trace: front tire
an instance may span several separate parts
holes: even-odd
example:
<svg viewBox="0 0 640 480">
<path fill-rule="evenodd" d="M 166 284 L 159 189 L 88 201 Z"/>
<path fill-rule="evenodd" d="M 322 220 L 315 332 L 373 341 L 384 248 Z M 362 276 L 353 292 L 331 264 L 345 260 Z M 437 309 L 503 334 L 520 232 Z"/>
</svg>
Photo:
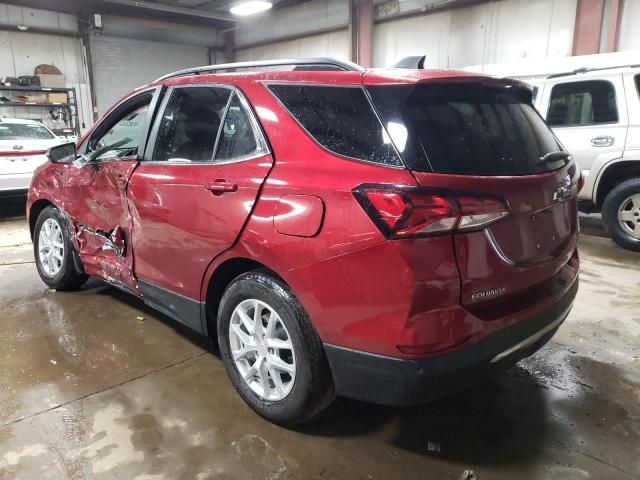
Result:
<svg viewBox="0 0 640 480">
<path fill-rule="evenodd" d="M 614 187 L 607 195 L 604 201 L 602 211 L 603 220 L 610 236 L 618 245 L 629 250 L 640 251 L 640 177 L 624 180 Z"/>
<path fill-rule="evenodd" d="M 262 271 L 254 271 L 237 277 L 227 288 L 221 300 L 218 318 L 218 340 L 221 357 L 230 380 L 244 401 L 257 413 L 273 423 L 289 426 L 304 422 L 324 409 L 335 397 L 329 368 L 321 342 L 306 313 L 286 284 L 274 276 Z"/>
<path fill-rule="evenodd" d="M 41 279 L 50 287 L 59 290 L 75 290 L 81 287 L 86 281 L 88 276 L 76 268 L 73 257 L 75 253 L 70 237 L 68 225 L 66 219 L 58 209 L 52 206 L 48 206 L 39 215 L 35 226 L 33 239 L 35 263 Z"/>
</svg>

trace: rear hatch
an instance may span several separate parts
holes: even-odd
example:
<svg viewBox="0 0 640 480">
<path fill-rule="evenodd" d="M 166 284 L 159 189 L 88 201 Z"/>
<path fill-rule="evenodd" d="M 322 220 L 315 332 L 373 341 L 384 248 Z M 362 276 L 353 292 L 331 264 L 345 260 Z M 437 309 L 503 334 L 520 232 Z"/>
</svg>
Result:
<svg viewBox="0 0 640 480">
<path fill-rule="evenodd" d="M 391 140 L 425 192 L 433 191 L 447 200 L 457 223 L 449 229 L 431 228 L 432 233 L 453 233 L 454 250 L 461 277 L 461 302 L 471 309 L 494 304 L 502 299 L 512 298 L 537 285 L 542 285 L 562 269 L 574 253 L 577 236 L 577 176 L 575 166 L 531 104 L 529 91 L 521 83 L 481 78 L 467 78 L 454 81 L 439 81 L 405 85 L 366 85 L 367 89 Z"/>
</svg>

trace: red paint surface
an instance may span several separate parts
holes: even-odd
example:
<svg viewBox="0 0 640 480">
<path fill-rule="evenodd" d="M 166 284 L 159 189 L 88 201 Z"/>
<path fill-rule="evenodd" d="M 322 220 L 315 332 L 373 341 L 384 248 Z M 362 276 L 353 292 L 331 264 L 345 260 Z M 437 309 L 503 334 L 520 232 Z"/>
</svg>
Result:
<svg viewBox="0 0 640 480">
<path fill-rule="evenodd" d="M 313 237 L 320 231 L 324 214 L 324 205 L 321 198 L 309 195 L 292 195 L 288 194 L 280 198 L 276 206 L 274 217 L 274 227 L 277 232 L 282 234 L 303 237 Z"/>
<path fill-rule="evenodd" d="M 37 200 L 47 199 L 66 213 L 72 223 L 108 230 L 118 226 L 128 247 L 123 258 L 101 251 L 99 242 L 85 234 L 78 235 L 78 250 L 89 272 L 134 287 L 138 277 L 193 299 L 204 301 L 213 273 L 225 261 L 244 257 L 261 263 L 285 280 L 303 305 L 323 341 L 388 356 L 409 357 L 412 346 L 427 346 L 434 352 L 441 346 L 464 347 L 557 301 L 577 274 L 575 185 L 570 200 L 556 206 L 549 196 L 569 169 L 527 177 L 482 177 L 424 174 L 339 158 L 319 147 L 282 108 L 262 83 L 289 81 L 347 85 L 407 83 L 436 80 L 460 81 L 479 78 L 474 74 L 441 71 L 299 72 L 234 73 L 173 78 L 165 84 L 226 83 L 237 86 L 249 98 L 274 155 L 237 163 L 202 165 L 183 165 L 126 161 L 105 162 L 97 168 L 47 164 L 37 170 L 30 190 L 28 208 Z M 507 200 L 513 215 L 489 227 L 503 254 L 514 260 L 513 266 L 505 262 L 483 232 L 388 241 L 354 198 L 353 188 L 366 183 L 413 186 L 422 185 L 500 195 Z M 507 295 L 495 300 L 472 300 L 473 292 L 507 285 Z M 304 217 L 290 216 L 282 201 L 293 199 L 310 212 Z M 220 182 L 238 187 L 212 192 L 206 186 Z M 531 215 L 541 215 L 535 226 Z"/>
</svg>

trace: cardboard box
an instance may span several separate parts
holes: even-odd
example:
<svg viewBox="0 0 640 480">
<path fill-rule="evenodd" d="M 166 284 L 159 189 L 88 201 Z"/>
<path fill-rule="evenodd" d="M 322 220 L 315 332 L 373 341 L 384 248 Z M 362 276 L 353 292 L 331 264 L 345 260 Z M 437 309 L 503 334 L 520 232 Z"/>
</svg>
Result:
<svg viewBox="0 0 640 480">
<path fill-rule="evenodd" d="M 35 93 L 28 95 L 24 95 L 24 102 L 27 103 L 34 104 L 32 103 L 38 104 L 42 104 L 46 103 L 47 99 L 47 98 L 46 94 L 36 93 Z"/>
<path fill-rule="evenodd" d="M 48 93 L 48 97 L 47 103 L 66 103 L 68 102 L 68 98 L 67 93 Z"/>
<path fill-rule="evenodd" d="M 46 88 L 65 88 L 65 79 L 64 75 L 39 74 L 38 76 L 40 80 L 40 86 Z"/>
</svg>

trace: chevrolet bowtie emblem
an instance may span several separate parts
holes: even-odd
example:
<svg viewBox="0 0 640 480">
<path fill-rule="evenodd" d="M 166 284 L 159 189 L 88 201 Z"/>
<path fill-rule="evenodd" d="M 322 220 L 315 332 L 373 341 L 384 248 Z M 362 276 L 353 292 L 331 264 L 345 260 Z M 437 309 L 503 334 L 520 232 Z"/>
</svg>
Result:
<svg viewBox="0 0 640 480">
<path fill-rule="evenodd" d="M 571 179 L 569 175 L 568 175 L 559 183 L 554 192 L 553 199 L 555 201 L 561 201 L 567 199 L 571 194 Z"/>
</svg>

